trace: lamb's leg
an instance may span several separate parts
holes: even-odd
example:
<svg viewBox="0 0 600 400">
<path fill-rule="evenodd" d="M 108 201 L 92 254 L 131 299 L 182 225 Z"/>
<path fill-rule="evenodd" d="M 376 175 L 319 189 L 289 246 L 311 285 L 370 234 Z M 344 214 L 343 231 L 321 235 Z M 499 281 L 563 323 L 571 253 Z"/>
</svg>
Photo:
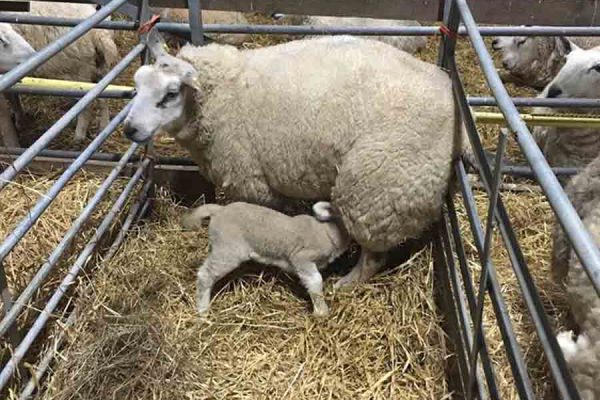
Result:
<svg viewBox="0 0 600 400">
<path fill-rule="evenodd" d="M 213 251 L 207 258 L 197 272 L 197 309 L 200 314 L 204 314 L 208 312 L 210 301 L 211 290 L 215 283 L 232 271 L 236 269 L 243 260 L 223 254 L 225 252 L 214 253 Z"/>
<path fill-rule="evenodd" d="M 85 140 L 89 126 L 91 114 L 93 113 L 92 107 L 88 106 L 77 118 L 77 123 L 74 138 L 75 143 L 80 143 Z"/>
<path fill-rule="evenodd" d="M 363 248 L 361 248 L 361 252 L 359 260 L 350 272 L 337 281 L 334 285 L 335 290 L 336 289 L 353 286 L 354 284 L 363 283 L 369 280 L 372 276 L 376 274 L 383 265 L 385 261 L 385 257 L 381 254 L 377 254 Z"/>
<path fill-rule="evenodd" d="M 313 305 L 313 314 L 318 317 L 324 317 L 328 315 L 329 310 L 324 298 L 323 289 L 323 279 L 315 263 L 304 261 L 305 262 L 300 261 L 298 262 L 294 262 L 294 266 L 299 277 L 303 285 L 307 290 Z"/>
<path fill-rule="evenodd" d="M 11 117 L 11 108 L 8 99 L 4 96 L 0 94 L 0 133 L 2 137 L 2 142 L 5 147 L 20 147 L 18 139 L 17 134 L 13 121 Z"/>
</svg>

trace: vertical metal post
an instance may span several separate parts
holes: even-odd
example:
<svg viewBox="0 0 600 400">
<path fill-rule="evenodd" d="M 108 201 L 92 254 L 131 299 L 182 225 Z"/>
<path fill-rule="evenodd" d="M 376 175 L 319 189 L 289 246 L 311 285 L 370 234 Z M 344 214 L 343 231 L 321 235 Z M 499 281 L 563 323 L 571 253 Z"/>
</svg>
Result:
<svg viewBox="0 0 600 400">
<path fill-rule="evenodd" d="M 438 65 L 445 69 L 448 69 L 449 61 L 454 58 L 457 36 L 452 33 L 458 32 L 460 17 L 455 1 L 456 0 L 447 0 L 444 5 L 443 27 L 442 32 L 448 32 L 451 34 L 443 34 L 441 37 L 441 41 L 438 56 Z"/>
<path fill-rule="evenodd" d="M 138 27 L 142 26 L 144 23 L 150 19 L 150 10 L 148 0 L 138 0 L 138 13 L 136 23 Z M 150 50 L 146 47 L 144 51 L 141 56 L 141 60 L 142 64 L 147 64 L 150 59 Z M 140 36 L 140 41 L 146 44 L 149 33 L 145 33 Z"/>
<path fill-rule="evenodd" d="M 473 322 L 475 327 L 475 336 L 471 353 L 470 361 L 469 382 L 467 390 L 467 399 L 472 398 L 472 392 L 474 387 L 477 361 L 482 344 L 483 331 L 482 324 L 484 301 L 485 294 L 488 284 L 489 266 L 491 262 L 491 246 L 493 234 L 494 218 L 498 202 L 499 190 L 502 174 L 501 170 L 502 164 L 502 158 L 507 138 L 505 133 L 501 131 L 497 148 L 495 163 L 493 174 L 493 181 L 491 189 L 484 241 L 484 248 L 482 262 L 482 270 L 480 276 L 480 280 L 479 291 L 476 306 L 476 314 Z"/>
<path fill-rule="evenodd" d="M 201 4 L 200 0 L 187 0 L 188 4 L 189 20 L 190 29 L 191 33 L 191 43 L 196 46 L 200 46 L 204 44 L 204 38 L 202 18 L 202 13 Z"/>
</svg>

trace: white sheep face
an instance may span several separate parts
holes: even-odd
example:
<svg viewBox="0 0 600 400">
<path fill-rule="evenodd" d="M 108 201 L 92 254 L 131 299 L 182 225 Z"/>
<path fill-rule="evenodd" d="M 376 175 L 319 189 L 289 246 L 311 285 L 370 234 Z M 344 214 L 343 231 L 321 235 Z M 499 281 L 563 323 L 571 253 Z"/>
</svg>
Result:
<svg viewBox="0 0 600 400">
<path fill-rule="evenodd" d="M 529 66 L 536 60 L 536 46 L 534 37 L 516 36 L 514 37 L 497 37 L 493 40 L 492 45 L 493 49 L 501 52 L 503 66 L 509 71 Z"/>
<path fill-rule="evenodd" d="M 5 73 L 18 65 L 34 54 L 35 52 L 31 45 L 8 24 L 4 23 L 0 23 L 0 73 Z"/>
<path fill-rule="evenodd" d="M 193 67 L 189 64 L 170 56 L 166 56 L 158 59 L 153 66 L 142 66 L 136 73 L 134 77 L 137 94 L 133 101 L 132 107 L 125 121 L 125 134 L 131 140 L 138 143 L 145 143 L 151 140 L 159 130 L 171 131 L 182 125 L 185 113 L 186 98 L 185 93 L 186 86 L 194 86 L 197 73 Z"/>
<path fill-rule="evenodd" d="M 553 80 L 543 91 L 542 96 L 550 98 L 600 98 L 600 48 L 585 50 L 575 47 L 567 56 L 566 61 L 564 66 Z"/>
</svg>

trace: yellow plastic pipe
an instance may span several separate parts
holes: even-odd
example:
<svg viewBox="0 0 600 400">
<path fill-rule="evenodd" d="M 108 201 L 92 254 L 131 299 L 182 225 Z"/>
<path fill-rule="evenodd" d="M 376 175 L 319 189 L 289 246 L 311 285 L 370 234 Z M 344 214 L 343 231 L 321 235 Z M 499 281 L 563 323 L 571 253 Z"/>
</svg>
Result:
<svg viewBox="0 0 600 400">
<path fill-rule="evenodd" d="M 566 127 L 581 128 L 600 128 L 600 118 L 587 115 L 566 114 L 548 115 L 520 114 L 520 115 L 526 124 L 531 126 L 535 125 L 542 126 Z M 499 124 L 506 125 L 506 124 L 503 114 L 490 112 L 474 112 L 473 114 L 476 122 L 484 124 Z"/>
<path fill-rule="evenodd" d="M 76 90 L 90 90 L 96 85 L 95 83 L 64 80 L 51 79 L 24 77 L 17 85 L 21 87 L 27 87 L 51 89 Z M 110 85 L 104 90 L 107 91 L 115 90 L 128 91 L 135 89 L 133 87 L 118 85 Z"/>
</svg>

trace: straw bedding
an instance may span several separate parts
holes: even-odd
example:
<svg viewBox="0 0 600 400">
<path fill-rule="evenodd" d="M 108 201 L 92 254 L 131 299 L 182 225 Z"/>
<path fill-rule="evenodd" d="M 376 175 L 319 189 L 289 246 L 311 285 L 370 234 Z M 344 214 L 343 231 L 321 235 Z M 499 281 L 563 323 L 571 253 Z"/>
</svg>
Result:
<svg viewBox="0 0 600 400">
<path fill-rule="evenodd" d="M 56 368 L 45 397 L 49 399 L 139 398 L 176 399 L 228 398 L 239 399 L 285 398 L 359 398 L 440 399 L 451 396 L 445 379 L 447 351 L 440 318 L 433 303 L 432 258 L 429 248 L 422 251 L 405 264 L 348 293 L 333 293 L 329 279 L 327 299 L 333 313 L 327 320 L 315 320 L 302 297 L 293 291 L 296 282 L 280 274 L 264 273 L 254 267 L 249 275 L 234 279 L 218 293 L 208 321 L 200 321 L 194 310 L 195 270 L 208 249 L 204 232 L 180 232 L 178 221 L 182 209 L 163 192 L 156 201 L 157 206 L 151 219 L 133 232 L 115 258 L 104 264 L 90 283 L 91 291 L 81 301 L 79 322 Z M 533 192 L 503 194 L 519 240 L 548 312 L 556 327 L 564 326 L 566 305 L 562 291 L 552 282 L 548 262 L 550 256 L 553 215 L 542 195 Z M 539 396 L 547 391 L 545 362 L 506 253 L 496 237 L 493 254 L 503 292 L 515 330 L 532 372 L 532 378 Z M 499 332 L 488 303 L 484 319 L 487 338 L 503 398 L 518 398 Z M 463 38 L 458 42 L 457 59 L 469 95 L 490 95 L 468 40 Z M 459 206 L 459 216 L 474 279 L 478 278 L 478 260 L 464 211 Z M 187 155 L 171 141 L 159 138 L 156 147 L 162 156 Z M 482 126 L 480 132 L 485 147 L 494 150 L 499 126 Z M 287 40 L 283 37 L 257 35 L 244 47 L 260 47 Z M 122 152 L 130 143 L 116 134 L 103 147 L 104 151 Z M 122 55 L 137 41 L 134 34 L 118 31 L 117 38 Z M 435 62 L 438 46 L 438 38 L 430 38 L 428 47 L 419 57 Z M 518 146 L 511 138 L 507 150 L 511 160 L 522 160 Z M 487 211 L 486 195 L 478 193 L 476 197 L 480 214 L 483 218 Z M 122 74 L 117 83 L 129 85 L 137 64 Z M 521 96 L 535 95 L 532 91 L 508 85 L 511 94 Z M 72 148 L 67 133 L 55 147 Z M 251 23 L 266 23 L 263 18 L 252 16 Z M 124 101 L 113 101 L 115 112 Z M 41 126 L 49 125 L 39 118 Z"/>
<path fill-rule="evenodd" d="M 195 269 L 207 251 L 206 232 L 180 232 L 179 220 L 182 209 L 164 196 L 159 199 L 152 219 L 132 233 L 116 257 L 101 268 L 92 284 L 94 295 L 83 299 L 81 321 L 73 338 L 75 344 L 64 352 L 45 398 L 52 399 L 136 398 L 143 399 L 191 399 L 218 398 L 241 399 L 293 398 L 444 399 L 448 394 L 444 376 L 444 337 L 433 301 L 431 254 L 426 249 L 401 267 L 350 293 L 331 293 L 331 279 L 327 283 L 327 298 L 333 314 L 323 321 L 312 317 L 306 301 L 292 293 L 293 281 L 281 275 L 256 273 L 234 280 L 220 291 L 213 303 L 208 320 L 200 320 L 194 309 Z"/>
<path fill-rule="evenodd" d="M 44 262 L 78 215 L 97 190 L 105 176 L 82 171 L 70 181 L 46 212 L 3 262 L 9 287 L 14 296 L 20 294 Z M 53 183 L 58 175 L 50 173 L 44 176 L 21 175 L 0 193 L 0 209 L 2 213 L 0 220 L 0 236 L 4 239 L 17 225 Z M 20 327 L 30 326 L 33 319 L 39 315 L 38 311 L 43 307 L 48 298 L 63 278 L 67 270 L 94 231 L 93 227 L 97 225 L 110 206 L 110 202 L 123 187 L 123 182 L 118 180 L 73 242 L 72 248 L 66 252 L 61 260 L 46 279 L 38 292 L 18 320 Z M 3 342 L 0 352 L 0 359 L 4 362 L 8 354 Z M 57 310 L 59 314 L 62 307 Z"/>
</svg>

